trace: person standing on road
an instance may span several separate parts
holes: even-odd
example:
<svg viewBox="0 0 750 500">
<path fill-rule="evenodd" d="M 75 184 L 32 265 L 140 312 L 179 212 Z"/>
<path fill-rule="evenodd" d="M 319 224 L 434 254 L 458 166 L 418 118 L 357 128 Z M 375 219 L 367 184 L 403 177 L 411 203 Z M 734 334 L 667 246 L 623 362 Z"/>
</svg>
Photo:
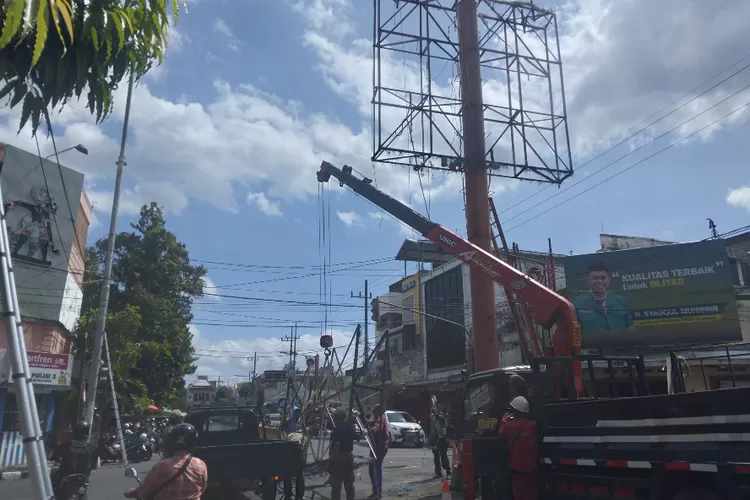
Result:
<svg viewBox="0 0 750 500">
<path fill-rule="evenodd" d="M 175 426 L 167 437 L 165 444 L 169 457 L 156 463 L 141 484 L 137 487 L 126 490 L 124 496 L 128 498 L 139 498 L 153 500 L 199 500 L 207 488 L 208 474 L 206 464 L 200 459 L 191 455 L 197 439 L 197 431 L 191 424 L 183 423 Z"/>
<path fill-rule="evenodd" d="M 538 498 L 536 473 L 538 460 L 538 447 L 536 422 L 529 418 L 529 402 L 524 396 L 518 396 L 510 402 L 510 412 L 503 417 L 497 434 L 507 442 L 508 450 L 508 468 L 512 479 L 513 499 L 518 500 L 534 500 Z"/>
<path fill-rule="evenodd" d="M 442 405 L 439 405 L 432 415 L 430 426 L 430 432 L 429 443 L 432 449 L 434 464 L 435 476 L 442 479 L 441 462 L 447 478 L 451 476 L 450 462 L 447 455 L 448 445 L 448 437 L 447 439 L 448 424 L 447 417 L 442 410 Z"/>
<path fill-rule="evenodd" d="M 347 413 L 343 408 L 339 408 L 334 411 L 333 416 L 335 426 L 330 436 L 330 468 L 331 500 L 341 500 L 342 482 L 346 493 L 346 500 L 354 500 L 355 491 L 354 486 L 354 471 L 353 448 L 356 435 L 352 426 L 347 420 Z"/>
<path fill-rule="evenodd" d="M 388 447 L 390 440 L 387 417 L 380 404 L 376 404 L 372 410 L 373 418 L 369 423 L 369 428 L 375 453 L 374 459 L 369 463 L 369 473 L 372 485 L 373 492 L 369 499 L 374 500 L 381 498 L 382 494 L 382 466 L 384 458 L 388 451 Z M 371 457 L 374 457 L 371 450 Z"/>
</svg>

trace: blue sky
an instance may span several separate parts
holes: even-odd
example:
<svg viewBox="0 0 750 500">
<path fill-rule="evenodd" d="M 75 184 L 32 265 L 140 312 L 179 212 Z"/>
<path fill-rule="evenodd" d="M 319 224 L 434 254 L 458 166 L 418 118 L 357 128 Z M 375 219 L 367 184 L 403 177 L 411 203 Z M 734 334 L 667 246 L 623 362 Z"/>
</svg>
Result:
<svg viewBox="0 0 750 500">
<path fill-rule="evenodd" d="M 317 345 L 323 309 L 306 304 L 232 299 L 224 295 L 304 302 L 319 301 L 321 255 L 319 249 L 320 200 L 314 174 L 321 160 L 350 164 L 370 175 L 371 5 L 363 0 L 188 0 L 188 13 L 179 17 L 164 64 L 148 74 L 136 89 L 119 227 L 125 229 L 141 204 L 156 200 L 166 208 L 169 228 L 188 246 L 191 256 L 207 266 L 210 289 L 223 297 L 206 296 L 195 304 L 195 343 L 200 355 L 199 373 L 228 378 L 248 371 L 247 355 L 263 352 L 258 368 L 281 367 L 284 358 L 270 356 L 285 348 L 279 339 L 294 320 L 302 323 L 299 351 L 309 351 Z M 686 242 L 708 236 L 707 216 L 716 221 L 720 232 L 747 225 L 750 218 L 750 180 L 747 108 L 637 166 L 629 167 L 750 101 L 750 69 L 744 70 L 699 98 L 695 96 L 748 64 L 744 19 L 750 15 L 750 4 L 739 0 L 712 7 L 699 0 L 662 2 L 643 17 L 643 4 L 635 1 L 575 0 L 537 3 L 558 9 L 575 174 L 559 188 L 532 184 L 493 180 L 494 197 L 510 240 L 529 250 L 544 250 L 550 237 L 557 253 L 595 252 L 600 231 Z M 408 231 L 392 221 L 374 216 L 374 208 L 332 183 L 327 197 L 331 214 L 329 235 L 331 262 L 345 269 L 329 274 L 333 301 L 342 305 L 328 310 L 336 345 L 348 343 L 348 334 L 363 317 L 362 301 L 348 296 L 361 290 L 366 278 L 376 295 L 403 275 L 403 264 L 392 260 Z M 124 101 L 123 88 L 112 119 L 97 127 L 79 105 L 63 110 L 55 124 L 59 148 L 83 142 L 91 153 L 86 157 L 67 152 L 66 165 L 86 172 L 88 193 L 96 204 L 97 223 L 89 231 L 89 242 L 105 235 Z M 432 219 L 465 233 L 459 176 L 423 177 Z M 388 166 L 374 165 L 378 187 L 426 211 L 416 175 Z M 35 147 L 26 130 L 15 137 L 18 110 L 6 111 L 0 137 L 30 151 Z M 655 119 L 695 99 L 597 160 L 586 163 Z M 406 81 L 414 67 L 389 59 L 389 73 Z M 652 139 L 688 120 L 686 124 L 651 144 Z M 619 173 L 616 178 L 595 187 L 598 182 Z M 447 75 L 437 83 L 449 87 Z"/>
</svg>

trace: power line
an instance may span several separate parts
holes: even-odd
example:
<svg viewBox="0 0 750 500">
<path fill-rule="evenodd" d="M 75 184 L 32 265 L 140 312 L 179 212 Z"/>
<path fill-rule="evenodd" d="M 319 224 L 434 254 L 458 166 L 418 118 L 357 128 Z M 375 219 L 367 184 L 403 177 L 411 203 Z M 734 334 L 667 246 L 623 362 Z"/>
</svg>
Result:
<svg viewBox="0 0 750 500">
<path fill-rule="evenodd" d="M 744 66 L 730 75 L 679 106 L 668 113 L 653 121 L 647 125 L 626 137 L 619 142 L 593 157 L 576 168 L 580 169 L 586 166 L 607 154 L 655 125 L 726 82 L 749 68 L 750 64 Z M 748 54 L 724 69 L 688 92 L 679 98 L 643 120 L 646 121 L 659 114 L 674 105 L 730 69 L 749 58 L 750 54 Z M 553 185 L 549 184 L 547 186 L 526 197 L 520 201 L 512 204 L 499 213 L 502 214 L 524 203 Z M 592 174 L 583 179 L 588 178 L 596 174 Z"/>
<path fill-rule="evenodd" d="M 597 183 L 549 208 L 522 222 L 505 231 L 508 232 L 524 225 L 564 204 L 569 202 L 620 175 L 664 152 L 704 131 L 749 106 L 750 102 L 748 102 L 699 129 L 687 135 L 644 158 L 619 171 L 611 176 Z M 574 184 L 572 187 L 578 184 Z"/>
</svg>

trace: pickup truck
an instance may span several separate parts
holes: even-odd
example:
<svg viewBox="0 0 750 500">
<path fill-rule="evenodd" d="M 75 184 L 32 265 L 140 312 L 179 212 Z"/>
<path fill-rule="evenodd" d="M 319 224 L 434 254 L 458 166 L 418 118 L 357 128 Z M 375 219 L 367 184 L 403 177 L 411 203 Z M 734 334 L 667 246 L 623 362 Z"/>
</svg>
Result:
<svg viewBox="0 0 750 500">
<path fill-rule="evenodd" d="M 474 500 L 475 480 L 483 498 L 499 498 L 498 487 L 504 488 L 501 478 L 507 459 L 508 444 L 497 438 L 498 417 L 503 414 L 512 398 L 511 379 L 513 374 L 521 375 L 528 383 L 532 417 L 536 420 L 540 440 L 538 473 L 541 498 L 545 500 L 633 499 L 646 500 L 736 500 L 750 498 L 750 452 L 746 446 L 750 435 L 750 419 L 747 402 L 750 398 L 750 387 L 650 395 L 646 383 L 643 358 L 581 355 L 577 358 L 590 367 L 587 383 L 593 393 L 584 399 L 555 397 L 554 382 L 560 373 L 570 373 L 571 358 L 550 357 L 533 359 L 532 367 L 512 367 L 473 374 L 467 380 L 459 422 L 462 478 L 465 498 Z M 608 367 L 609 377 L 597 381 L 592 367 L 595 362 Z M 628 380 L 633 389 L 625 396 L 619 395 L 616 382 Z M 593 394 L 594 386 L 609 389 L 606 395 Z M 681 367 L 676 358 L 671 367 Z M 682 373 L 671 378 L 682 380 Z M 555 373 L 560 363 L 564 368 Z"/>
<path fill-rule="evenodd" d="M 302 450 L 296 442 L 282 441 L 276 429 L 269 429 L 264 426 L 252 407 L 230 406 L 197 408 L 188 410 L 185 421 L 195 426 L 198 434 L 194 455 L 206 463 L 208 471 L 208 487 L 202 499 L 207 500 L 217 499 L 228 500 L 243 498 L 245 492 L 256 492 L 265 500 L 276 499 L 277 483 L 300 473 L 305 465 Z"/>
</svg>

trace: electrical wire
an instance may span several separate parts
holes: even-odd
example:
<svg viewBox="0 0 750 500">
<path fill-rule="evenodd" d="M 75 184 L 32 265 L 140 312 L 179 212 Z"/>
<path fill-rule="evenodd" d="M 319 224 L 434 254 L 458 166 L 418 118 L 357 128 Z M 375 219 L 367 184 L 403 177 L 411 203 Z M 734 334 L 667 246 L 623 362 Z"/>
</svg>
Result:
<svg viewBox="0 0 750 500">
<path fill-rule="evenodd" d="M 728 81 L 746 70 L 750 67 L 749 63 L 733 73 L 692 98 L 666 114 L 649 123 L 643 127 L 630 134 L 622 140 L 581 164 L 576 168 L 579 170 L 585 167 L 654 126 L 660 122 Z M 644 119 L 641 123 L 645 122 L 681 101 L 721 75 L 725 73 L 750 57 L 749 53 L 742 58 L 732 64 L 672 102 Z M 531 199 L 553 185 L 548 183 L 548 185 L 515 203 L 511 200 L 511 205 L 499 212 L 502 214 L 507 212 Z"/>
<path fill-rule="evenodd" d="M 573 200 L 636 167 L 664 152 L 704 131 L 748 107 L 750 103 L 750 101 L 717 119 L 705 126 L 685 136 L 650 155 L 634 163 L 597 183 L 549 208 L 515 225 L 505 232 L 509 232 L 520 227 L 561 206 Z M 613 163 L 604 167 L 600 171 L 614 164 Z M 715 105 L 708 109 L 711 109 L 717 105 Z M 574 184 L 572 187 L 578 184 Z"/>
</svg>

